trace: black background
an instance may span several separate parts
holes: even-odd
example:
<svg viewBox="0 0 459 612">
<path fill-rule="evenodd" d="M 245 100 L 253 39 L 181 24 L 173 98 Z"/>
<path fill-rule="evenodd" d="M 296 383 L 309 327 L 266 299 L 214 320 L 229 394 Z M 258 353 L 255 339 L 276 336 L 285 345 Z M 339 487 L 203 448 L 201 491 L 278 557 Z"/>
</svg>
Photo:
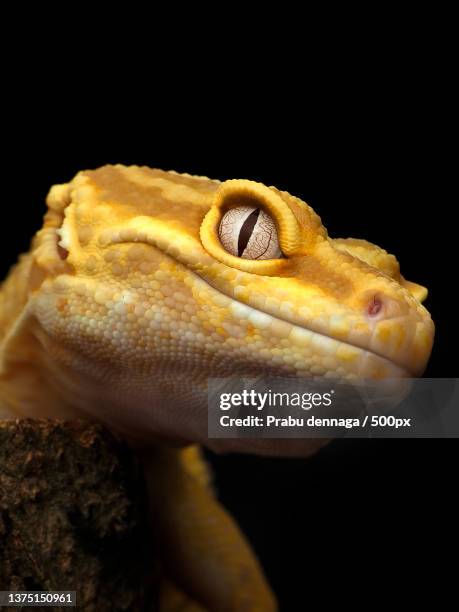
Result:
<svg viewBox="0 0 459 612">
<path fill-rule="evenodd" d="M 363 237 L 398 255 L 404 277 L 429 287 L 428 307 L 437 326 L 435 347 L 426 375 L 437 377 L 457 375 L 453 336 L 455 332 L 455 224 L 451 213 L 456 194 L 446 186 L 452 168 L 450 126 L 445 114 L 449 96 L 439 88 L 436 70 L 421 63 L 417 71 L 409 63 L 396 75 L 374 74 L 372 65 L 353 77 L 344 65 L 340 77 L 331 74 L 327 90 L 309 84 L 308 73 L 257 80 L 250 74 L 245 82 L 228 87 L 224 75 L 215 75 L 221 86 L 209 85 L 207 74 L 179 71 L 183 84 L 170 99 L 163 87 L 140 92 L 129 73 L 122 73 L 127 102 L 118 99 L 119 81 L 107 83 L 101 69 L 91 89 L 85 86 L 85 74 L 58 85 L 45 79 L 39 89 L 28 89 L 29 99 L 12 96 L 9 111 L 4 115 L 1 270 L 4 275 L 18 253 L 27 249 L 30 236 L 40 226 L 46 192 L 51 184 L 68 181 L 78 170 L 108 163 L 136 163 L 218 178 L 250 178 L 285 189 L 312 204 L 333 237 Z M 409 600 L 432 589 L 434 569 L 448 566 L 447 555 L 458 555 L 451 536 L 457 526 L 457 512 L 452 515 L 457 484 L 457 443 L 452 440 L 372 440 L 363 441 L 335 441 L 310 460 L 270 459 L 245 456 L 211 456 L 220 497 L 235 516 L 255 547 L 285 611 L 303 610 L 337 596 L 344 604 L 367 603 L 363 590 L 369 588 L 390 605 L 399 587 Z"/>
</svg>

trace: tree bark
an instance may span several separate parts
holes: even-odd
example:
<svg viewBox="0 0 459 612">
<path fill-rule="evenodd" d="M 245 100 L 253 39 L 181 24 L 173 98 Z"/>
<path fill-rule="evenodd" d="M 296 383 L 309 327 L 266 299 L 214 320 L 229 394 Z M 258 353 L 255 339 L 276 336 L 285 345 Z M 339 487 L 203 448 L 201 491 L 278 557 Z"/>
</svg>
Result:
<svg viewBox="0 0 459 612">
<path fill-rule="evenodd" d="M 0 590 L 76 590 L 78 609 L 101 612 L 131 611 L 136 612 L 156 610 L 159 579 L 157 552 L 147 519 L 146 495 L 140 466 L 128 446 L 99 424 L 82 421 L 26 420 L 0 422 Z"/>
</svg>

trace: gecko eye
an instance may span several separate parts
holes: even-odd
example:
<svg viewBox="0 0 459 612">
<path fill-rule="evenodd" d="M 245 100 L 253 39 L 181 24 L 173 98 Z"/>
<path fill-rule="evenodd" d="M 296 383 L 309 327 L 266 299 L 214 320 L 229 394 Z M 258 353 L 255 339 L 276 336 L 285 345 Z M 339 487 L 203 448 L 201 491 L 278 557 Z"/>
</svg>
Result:
<svg viewBox="0 0 459 612">
<path fill-rule="evenodd" d="M 280 249 L 276 226 L 274 220 L 263 209 L 253 206 L 245 205 L 229 209 L 222 217 L 219 228 L 219 238 L 224 248 L 232 255 L 246 259 L 258 260 L 282 258 L 282 254 Z"/>
</svg>

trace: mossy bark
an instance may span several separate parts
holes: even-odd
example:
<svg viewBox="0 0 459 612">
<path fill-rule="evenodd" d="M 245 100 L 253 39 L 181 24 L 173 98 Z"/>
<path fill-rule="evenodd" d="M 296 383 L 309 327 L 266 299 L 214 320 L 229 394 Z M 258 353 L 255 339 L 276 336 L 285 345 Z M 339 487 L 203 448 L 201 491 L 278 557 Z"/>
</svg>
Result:
<svg viewBox="0 0 459 612">
<path fill-rule="evenodd" d="M 157 609 L 156 599 L 159 578 L 154 539 L 148 526 L 146 501 L 141 470 L 136 458 L 125 444 L 100 425 L 83 421 L 68 422 L 29 419 L 0 422 L 0 590 L 76 590 L 78 609 L 93 611 L 149 611 Z"/>
</svg>

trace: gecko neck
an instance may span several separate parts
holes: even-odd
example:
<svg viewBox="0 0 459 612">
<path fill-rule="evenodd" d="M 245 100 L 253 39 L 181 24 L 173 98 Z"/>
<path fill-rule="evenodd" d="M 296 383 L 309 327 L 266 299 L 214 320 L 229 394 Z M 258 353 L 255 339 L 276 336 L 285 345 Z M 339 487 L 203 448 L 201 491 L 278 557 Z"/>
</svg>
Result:
<svg viewBox="0 0 459 612">
<path fill-rule="evenodd" d="M 31 294 L 40 286 L 46 276 L 44 272 L 37 266 L 31 252 L 21 256 L 18 263 L 13 267 L 1 287 L 0 298 L 0 418 L 49 417 L 62 417 L 64 409 L 70 417 L 75 415 L 70 406 L 66 409 L 68 402 L 53 382 L 56 378 L 50 367 L 50 362 L 39 336 L 39 325 L 29 308 Z"/>
<path fill-rule="evenodd" d="M 9 274 L 0 286 L 0 346 L 1 348 L 10 330 L 20 316 L 27 302 L 30 289 L 30 280 L 33 267 L 33 260 L 30 254 L 26 254 L 21 256 L 18 262 L 11 269 Z"/>
<path fill-rule="evenodd" d="M 126 380 L 113 378 L 109 386 L 101 377 L 93 375 L 97 368 L 89 356 L 80 355 L 49 336 L 34 313 L 33 305 L 34 293 L 43 281 L 44 275 L 39 276 L 33 268 L 33 258 L 26 254 L 12 271 L 4 283 L 0 292 L 0 311 L 2 315 L 0 333 L 0 419 L 29 418 L 54 418 L 65 419 L 88 418 L 92 420 L 100 420 L 140 447 L 144 444 L 144 440 L 180 438 L 179 431 L 170 432 L 163 427 L 149 427 L 151 411 L 150 402 L 144 402 L 141 395 L 137 397 Z M 133 428 L 129 415 L 133 404 L 139 412 L 137 426 Z M 170 420 L 164 410 L 166 421 Z"/>
</svg>

